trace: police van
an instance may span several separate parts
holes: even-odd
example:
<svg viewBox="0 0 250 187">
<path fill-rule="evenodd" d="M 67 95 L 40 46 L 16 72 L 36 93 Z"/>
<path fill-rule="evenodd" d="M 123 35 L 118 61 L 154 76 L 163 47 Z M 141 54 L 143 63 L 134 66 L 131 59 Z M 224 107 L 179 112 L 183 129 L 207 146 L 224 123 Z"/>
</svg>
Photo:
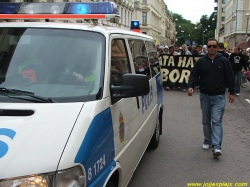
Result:
<svg viewBox="0 0 250 187">
<path fill-rule="evenodd" d="M 153 38 L 140 33 L 100 25 L 98 19 L 106 19 L 117 20 L 118 12 L 115 4 L 110 2 L 95 3 L 0 3 L 0 10 L 0 69 L 0 187 L 7 187 L 53 187 L 78 187 L 93 186 L 120 187 L 127 186 L 141 158 L 148 147 L 157 148 L 162 130 L 163 96 L 160 68 Z M 93 24 L 54 22 L 55 19 L 60 20 L 70 19 L 81 20 L 92 20 Z M 29 20 L 12 22 L 8 19 L 15 20 Z M 33 22 L 38 19 L 46 21 Z"/>
</svg>

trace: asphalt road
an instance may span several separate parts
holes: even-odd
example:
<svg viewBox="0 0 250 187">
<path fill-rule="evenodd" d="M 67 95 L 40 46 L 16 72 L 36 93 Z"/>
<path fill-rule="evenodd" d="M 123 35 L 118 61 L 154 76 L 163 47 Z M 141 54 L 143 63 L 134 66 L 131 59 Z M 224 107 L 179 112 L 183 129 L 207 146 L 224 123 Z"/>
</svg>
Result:
<svg viewBox="0 0 250 187">
<path fill-rule="evenodd" d="M 155 150 L 147 150 L 144 155 L 131 180 L 128 187 L 184 187 L 191 183 L 232 183 L 233 187 L 237 183 L 247 183 L 250 187 L 250 104 L 244 99 L 250 99 L 250 83 L 248 83 L 247 88 L 241 88 L 241 96 L 236 96 L 235 102 L 231 104 L 227 101 L 224 117 L 224 136 L 222 146 L 222 156 L 218 158 L 212 158 L 212 150 L 202 150 L 203 136 L 201 118 L 201 114 L 199 98 L 199 90 L 195 89 L 194 95 L 190 98 L 185 92 L 179 91 L 164 91 L 164 105 L 163 128 L 163 134 L 161 137 L 159 147 Z M 227 98 L 228 101 L 228 93 Z"/>
</svg>

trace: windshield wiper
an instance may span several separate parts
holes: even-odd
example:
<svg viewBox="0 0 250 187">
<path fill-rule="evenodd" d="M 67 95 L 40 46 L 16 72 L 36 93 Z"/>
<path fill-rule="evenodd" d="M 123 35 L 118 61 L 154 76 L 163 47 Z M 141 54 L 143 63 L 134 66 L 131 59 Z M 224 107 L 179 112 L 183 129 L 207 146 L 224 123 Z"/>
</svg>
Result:
<svg viewBox="0 0 250 187">
<path fill-rule="evenodd" d="M 19 94 L 31 97 L 43 102 L 54 103 L 56 102 L 54 101 L 50 98 L 47 98 L 39 96 L 34 95 L 34 93 L 32 92 L 25 91 L 21 90 L 11 89 L 4 88 L 0 88 L 0 92 L 5 92 L 11 94 Z M 13 98 L 15 98 L 27 100 L 28 99 L 21 98 L 16 96 L 12 96 L 8 95 L 8 97 Z M 30 100 L 28 101 L 32 101 L 34 100 Z"/>
</svg>

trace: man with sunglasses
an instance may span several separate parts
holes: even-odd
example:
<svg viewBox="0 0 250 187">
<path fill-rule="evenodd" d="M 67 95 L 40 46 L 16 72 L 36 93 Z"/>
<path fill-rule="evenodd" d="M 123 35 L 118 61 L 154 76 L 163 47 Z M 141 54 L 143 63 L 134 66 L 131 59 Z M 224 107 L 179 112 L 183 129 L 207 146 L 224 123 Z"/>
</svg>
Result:
<svg viewBox="0 0 250 187">
<path fill-rule="evenodd" d="M 219 53 L 217 52 L 218 48 L 218 41 L 215 39 L 209 39 L 207 45 L 208 53 L 203 56 L 196 62 L 194 68 L 192 69 L 188 84 L 188 95 L 192 96 L 195 86 L 199 84 L 200 94 L 200 101 L 202 113 L 202 122 L 203 126 L 204 140 L 202 148 L 206 150 L 212 147 L 213 155 L 214 157 L 218 157 L 222 155 L 221 147 L 223 136 L 223 117 L 226 103 L 225 98 L 225 93 L 227 86 L 230 93 L 229 97 L 229 101 L 231 104 L 234 100 L 234 85 L 234 79 L 232 69 L 229 60 L 224 57 Z"/>
</svg>

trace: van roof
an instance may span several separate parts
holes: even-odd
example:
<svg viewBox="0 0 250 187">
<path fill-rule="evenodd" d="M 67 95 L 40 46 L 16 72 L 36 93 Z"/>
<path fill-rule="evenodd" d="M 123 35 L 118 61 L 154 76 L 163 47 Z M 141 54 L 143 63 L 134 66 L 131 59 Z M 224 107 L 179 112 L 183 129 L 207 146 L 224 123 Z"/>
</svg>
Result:
<svg viewBox="0 0 250 187">
<path fill-rule="evenodd" d="M 100 25 L 96 25 L 80 23 L 69 23 L 49 22 L 2 22 L 0 27 L 13 27 L 18 28 L 16 27 L 23 28 L 52 28 L 69 29 L 82 30 L 98 32 L 105 34 L 103 35 L 118 34 L 124 34 L 137 36 L 142 37 L 153 40 L 153 38 L 145 34 L 132 31 L 128 30 L 126 30 L 114 27 Z"/>
</svg>

